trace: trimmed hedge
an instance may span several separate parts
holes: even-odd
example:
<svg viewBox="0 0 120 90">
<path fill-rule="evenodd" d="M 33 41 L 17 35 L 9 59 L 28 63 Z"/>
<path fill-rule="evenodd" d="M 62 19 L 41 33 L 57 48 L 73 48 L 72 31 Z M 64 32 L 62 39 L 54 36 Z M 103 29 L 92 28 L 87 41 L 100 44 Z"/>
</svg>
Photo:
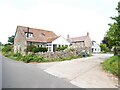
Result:
<svg viewBox="0 0 120 90">
<path fill-rule="evenodd" d="M 39 48 L 34 48 L 32 52 L 36 53 L 39 52 L 47 52 L 49 50 L 47 48 L 43 47 L 37 47 Z"/>
<path fill-rule="evenodd" d="M 27 47 L 27 52 L 35 52 L 33 53 L 42 52 L 47 52 L 49 50 L 47 48 L 43 47 L 39 47 L 37 48 L 36 46 L 32 45 L 28 46 Z"/>
</svg>

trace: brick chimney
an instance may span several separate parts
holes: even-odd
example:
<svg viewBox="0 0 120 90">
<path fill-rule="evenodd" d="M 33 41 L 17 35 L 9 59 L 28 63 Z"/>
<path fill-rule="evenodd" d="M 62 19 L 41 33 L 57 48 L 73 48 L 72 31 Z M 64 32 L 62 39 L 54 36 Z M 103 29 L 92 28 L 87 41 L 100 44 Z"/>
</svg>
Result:
<svg viewBox="0 0 120 90">
<path fill-rule="evenodd" d="M 71 39 L 70 38 L 69 33 L 67 36 L 67 40 Z"/>
<path fill-rule="evenodd" d="M 87 32 L 87 36 L 89 36 L 89 32 Z"/>
</svg>

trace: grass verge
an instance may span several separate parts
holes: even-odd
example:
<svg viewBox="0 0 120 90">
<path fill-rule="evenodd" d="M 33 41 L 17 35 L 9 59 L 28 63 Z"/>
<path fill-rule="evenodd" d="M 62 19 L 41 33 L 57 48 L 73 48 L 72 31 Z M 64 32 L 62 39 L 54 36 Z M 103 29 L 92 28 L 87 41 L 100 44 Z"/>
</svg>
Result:
<svg viewBox="0 0 120 90">
<path fill-rule="evenodd" d="M 104 70 L 113 74 L 119 78 L 120 78 L 120 56 L 112 56 L 112 57 L 103 62 L 102 65 Z"/>
</svg>

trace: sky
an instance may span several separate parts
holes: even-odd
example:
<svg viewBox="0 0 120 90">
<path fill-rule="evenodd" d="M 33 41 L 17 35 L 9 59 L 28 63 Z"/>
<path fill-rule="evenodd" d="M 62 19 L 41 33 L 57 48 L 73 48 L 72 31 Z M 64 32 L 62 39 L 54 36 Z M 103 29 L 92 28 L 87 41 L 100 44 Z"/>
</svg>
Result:
<svg viewBox="0 0 120 90">
<path fill-rule="evenodd" d="M 3 44 L 7 43 L 8 37 L 9 37 L 16 34 L 15 33 L 17 25 L 25 26 L 29 27 L 42 29 L 49 30 L 54 32 L 58 35 L 62 35 L 65 39 L 69 33 L 70 37 L 76 37 L 83 36 L 87 34 L 88 31 L 90 35 L 90 38 L 98 43 L 100 43 L 106 33 L 109 29 L 108 23 L 113 23 L 114 21 L 110 19 L 111 15 L 112 17 L 117 16 L 117 12 L 115 9 L 119 0 L 0 0 L 0 42 L 4 43 Z"/>
</svg>

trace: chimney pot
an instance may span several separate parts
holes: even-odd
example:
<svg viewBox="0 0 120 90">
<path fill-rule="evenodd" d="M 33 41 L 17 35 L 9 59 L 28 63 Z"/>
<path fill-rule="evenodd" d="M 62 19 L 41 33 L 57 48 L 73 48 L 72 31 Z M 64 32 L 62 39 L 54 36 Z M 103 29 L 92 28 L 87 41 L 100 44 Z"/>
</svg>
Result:
<svg viewBox="0 0 120 90">
<path fill-rule="evenodd" d="M 89 36 L 89 32 L 87 32 L 87 36 Z"/>
<path fill-rule="evenodd" d="M 68 33 L 67 38 L 68 40 L 70 37 Z"/>
</svg>

